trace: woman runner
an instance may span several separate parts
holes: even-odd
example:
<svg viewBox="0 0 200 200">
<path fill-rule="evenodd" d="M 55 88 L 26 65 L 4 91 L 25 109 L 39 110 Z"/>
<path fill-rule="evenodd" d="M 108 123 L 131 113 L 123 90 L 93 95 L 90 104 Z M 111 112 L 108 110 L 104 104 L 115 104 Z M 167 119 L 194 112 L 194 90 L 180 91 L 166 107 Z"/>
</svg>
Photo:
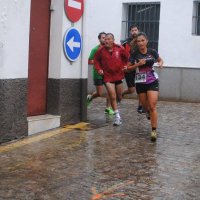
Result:
<svg viewBox="0 0 200 200">
<path fill-rule="evenodd" d="M 146 34 L 141 32 L 137 36 L 136 42 L 138 47 L 137 51 L 133 52 L 130 58 L 130 63 L 123 70 L 128 71 L 136 69 L 135 81 L 136 85 L 136 90 L 139 97 L 139 99 L 144 109 L 145 108 L 146 109 L 148 117 L 151 121 L 151 125 L 152 129 L 151 134 L 151 139 L 152 141 L 156 141 L 157 137 L 156 128 L 157 130 L 157 111 L 156 107 L 158 99 L 159 89 L 159 85 L 158 76 L 153 67 L 154 63 L 157 62 L 159 67 L 162 68 L 163 66 L 163 61 L 161 57 L 159 55 L 156 50 L 147 47 L 148 43 L 148 40 Z"/>
</svg>

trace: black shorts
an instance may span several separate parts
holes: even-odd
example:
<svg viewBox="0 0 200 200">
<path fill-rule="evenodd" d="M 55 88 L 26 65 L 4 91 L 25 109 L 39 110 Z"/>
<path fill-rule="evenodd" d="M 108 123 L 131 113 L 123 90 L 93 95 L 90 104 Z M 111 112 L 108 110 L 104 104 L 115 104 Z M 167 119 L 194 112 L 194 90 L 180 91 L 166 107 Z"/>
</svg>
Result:
<svg viewBox="0 0 200 200">
<path fill-rule="evenodd" d="M 109 82 L 114 84 L 117 85 L 118 85 L 122 83 L 124 81 L 120 80 L 119 81 Z"/>
<path fill-rule="evenodd" d="M 94 79 L 93 81 L 95 86 L 103 86 L 104 82 L 103 79 Z"/>
<path fill-rule="evenodd" d="M 128 88 L 133 87 L 135 87 L 135 72 L 136 74 L 135 70 L 128 73 L 125 73 L 125 78 L 127 85 Z"/>
<path fill-rule="evenodd" d="M 147 91 L 159 91 L 159 82 L 160 81 L 156 80 L 155 81 L 149 84 L 146 84 L 136 83 L 136 90 L 137 94 L 143 93 L 147 93 Z"/>
</svg>

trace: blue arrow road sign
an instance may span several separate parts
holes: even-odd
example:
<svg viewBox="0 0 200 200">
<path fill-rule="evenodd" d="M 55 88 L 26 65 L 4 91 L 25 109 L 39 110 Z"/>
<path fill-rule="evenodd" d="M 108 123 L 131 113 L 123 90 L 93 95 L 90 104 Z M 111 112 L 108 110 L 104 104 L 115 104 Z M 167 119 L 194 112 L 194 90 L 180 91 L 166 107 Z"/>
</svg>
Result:
<svg viewBox="0 0 200 200">
<path fill-rule="evenodd" d="M 81 51 L 82 45 L 82 41 L 81 36 L 79 32 L 76 28 L 72 27 L 73 28 L 68 29 L 65 34 L 64 39 L 64 51 L 67 58 L 71 61 L 75 61 L 79 58 Z"/>
</svg>

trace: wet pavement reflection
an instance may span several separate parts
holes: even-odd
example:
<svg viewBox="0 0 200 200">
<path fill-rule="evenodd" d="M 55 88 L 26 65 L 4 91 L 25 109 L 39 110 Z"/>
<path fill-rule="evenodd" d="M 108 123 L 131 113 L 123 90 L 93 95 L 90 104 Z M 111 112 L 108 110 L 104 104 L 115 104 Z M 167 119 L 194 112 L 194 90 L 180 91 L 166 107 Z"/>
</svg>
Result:
<svg viewBox="0 0 200 200">
<path fill-rule="evenodd" d="M 143 114 L 138 114 L 136 111 L 138 100 L 126 99 L 120 103 L 119 108 L 122 117 L 123 123 L 120 127 L 113 127 L 112 122 L 112 116 L 107 116 L 104 114 L 105 104 L 105 98 L 99 98 L 94 101 L 88 109 L 88 120 L 89 124 L 87 129 L 79 127 L 56 129 L 56 135 L 51 133 L 51 137 L 45 137 L 38 140 L 33 139 L 44 134 L 39 134 L 28 138 L 29 142 L 26 143 L 27 139 L 9 144 L 0 145 L 0 199 L 39 200 L 54 200 L 56 199 L 67 200 L 166 200 L 170 199 L 177 200 L 200 200 L 200 125 L 199 121 L 200 117 L 200 104 L 196 103 L 164 102 L 160 101 L 158 105 L 159 118 L 158 137 L 156 144 L 150 141 L 150 123 Z M 6 147 L 11 144 L 10 148 Z"/>
</svg>

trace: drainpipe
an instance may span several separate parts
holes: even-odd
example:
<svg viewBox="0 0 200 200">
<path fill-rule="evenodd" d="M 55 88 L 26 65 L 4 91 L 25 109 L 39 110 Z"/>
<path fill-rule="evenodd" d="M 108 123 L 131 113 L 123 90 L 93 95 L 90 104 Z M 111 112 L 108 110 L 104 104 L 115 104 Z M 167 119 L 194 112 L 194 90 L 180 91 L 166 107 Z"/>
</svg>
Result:
<svg viewBox="0 0 200 200">
<path fill-rule="evenodd" d="M 87 54 L 86 56 L 84 50 L 87 49 L 86 34 L 87 27 L 86 20 L 86 15 L 85 13 L 87 9 L 86 8 L 86 2 L 88 1 L 84 1 L 84 10 L 82 18 L 82 45 L 81 62 L 81 80 L 80 92 L 81 96 L 80 107 L 80 120 L 83 121 L 87 121 L 87 104 L 86 100 L 87 96 L 87 92 L 88 82 L 87 84 L 88 77 L 86 72 L 88 71 L 88 66 L 86 58 L 87 58 Z M 85 61 L 84 59 L 85 57 Z"/>
</svg>

